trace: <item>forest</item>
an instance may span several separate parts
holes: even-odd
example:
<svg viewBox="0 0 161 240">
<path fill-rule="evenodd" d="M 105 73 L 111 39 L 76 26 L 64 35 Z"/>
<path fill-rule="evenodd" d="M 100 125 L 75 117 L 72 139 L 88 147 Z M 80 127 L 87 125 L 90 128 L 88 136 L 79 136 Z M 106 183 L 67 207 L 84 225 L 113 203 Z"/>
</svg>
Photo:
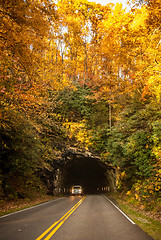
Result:
<svg viewBox="0 0 161 240">
<path fill-rule="evenodd" d="M 103 5 L 85 0 L 6 0 L 0 2 L 0 17 L 2 24 L 0 36 L 1 76 L 0 87 L 0 199 L 28 198 L 37 193 L 48 191 L 43 180 L 44 172 L 59 168 L 57 158 L 64 145 L 78 146 L 93 151 L 102 157 L 103 161 L 112 164 L 118 171 L 119 175 L 117 183 L 118 191 L 123 191 L 129 196 L 148 207 L 157 202 L 156 207 L 161 207 L 161 54 L 161 0 L 137 0 L 129 2 L 129 9 L 124 9 L 120 3 Z"/>
</svg>

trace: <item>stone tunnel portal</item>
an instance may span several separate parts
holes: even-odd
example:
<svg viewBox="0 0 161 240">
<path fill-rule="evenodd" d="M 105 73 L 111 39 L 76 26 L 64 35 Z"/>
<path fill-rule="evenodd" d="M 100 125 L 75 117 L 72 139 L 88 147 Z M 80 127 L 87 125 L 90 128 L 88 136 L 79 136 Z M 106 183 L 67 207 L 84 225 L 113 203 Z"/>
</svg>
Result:
<svg viewBox="0 0 161 240">
<path fill-rule="evenodd" d="M 103 162 L 100 159 L 91 157 L 74 157 L 74 158 L 67 161 L 63 169 L 61 177 L 61 187 L 70 189 L 72 185 L 81 185 L 85 194 L 91 193 L 95 193 L 99 190 L 106 187 L 106 188 L 111 189 L 112 185 L 111 181 L 111 177 L 108 175 L 110 174 L 108 166 Z"/>
</svg>

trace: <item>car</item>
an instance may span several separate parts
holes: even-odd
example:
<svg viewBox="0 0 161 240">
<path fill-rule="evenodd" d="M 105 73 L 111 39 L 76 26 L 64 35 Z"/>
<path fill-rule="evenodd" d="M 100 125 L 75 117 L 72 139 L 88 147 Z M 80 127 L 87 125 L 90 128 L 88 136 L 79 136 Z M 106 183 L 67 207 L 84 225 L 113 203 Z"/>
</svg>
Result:
<svg viewBox="0 0 161 240">
<path fill-rule="evenodd" d="M 81 195 L 82 197 L 83 191 L 82 186 L 80 185 L 76 185 L 74 186 L 73 186 L 71 191 L 72 195 Z"/>
</svg>

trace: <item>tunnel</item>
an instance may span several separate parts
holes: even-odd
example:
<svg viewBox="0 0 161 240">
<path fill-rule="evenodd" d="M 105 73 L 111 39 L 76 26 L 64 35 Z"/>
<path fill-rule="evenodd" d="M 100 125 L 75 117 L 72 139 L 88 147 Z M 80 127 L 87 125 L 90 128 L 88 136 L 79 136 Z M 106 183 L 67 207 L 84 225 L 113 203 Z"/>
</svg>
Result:
<svg viewBox="0 0 161 240">
<path fill-rule="evenodd" d="M 109 189 L 110 185 L 111 185 L 108 173 L 108 166 L 103 162 L 100 159 L 91 157 L 82 157 L 84 156 L 78 157 L 74 156 L 73 159 L 68 160 L 64 166 L 61 176 L 61 187 L 64 188 L 69 189 L 74 185 L 81 185 L 83 188 L 83 192 L 86 194 L 92 194 L 97 192 L 101 189 L 104 188 Z"/>
</svg>

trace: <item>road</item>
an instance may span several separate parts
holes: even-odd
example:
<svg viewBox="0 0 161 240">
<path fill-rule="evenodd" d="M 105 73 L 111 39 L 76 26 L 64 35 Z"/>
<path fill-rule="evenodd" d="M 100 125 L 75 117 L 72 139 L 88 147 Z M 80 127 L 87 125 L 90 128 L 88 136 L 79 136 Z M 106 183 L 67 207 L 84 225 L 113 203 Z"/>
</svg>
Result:
<svg viewBox="0 0 161 240">
<path fill-rule="evenodd" d="M 140 228 L 127 216 L 108 198 L 102 195 L 88 195 L 83 197 L 77 196 L 59 198 L 44 204 L 3 217 L 0 218 L 0 240 L 47 240 L 51 239 L 56 240 L 128 240 L 151 240 L 153 239 Z"/>
</svg>

